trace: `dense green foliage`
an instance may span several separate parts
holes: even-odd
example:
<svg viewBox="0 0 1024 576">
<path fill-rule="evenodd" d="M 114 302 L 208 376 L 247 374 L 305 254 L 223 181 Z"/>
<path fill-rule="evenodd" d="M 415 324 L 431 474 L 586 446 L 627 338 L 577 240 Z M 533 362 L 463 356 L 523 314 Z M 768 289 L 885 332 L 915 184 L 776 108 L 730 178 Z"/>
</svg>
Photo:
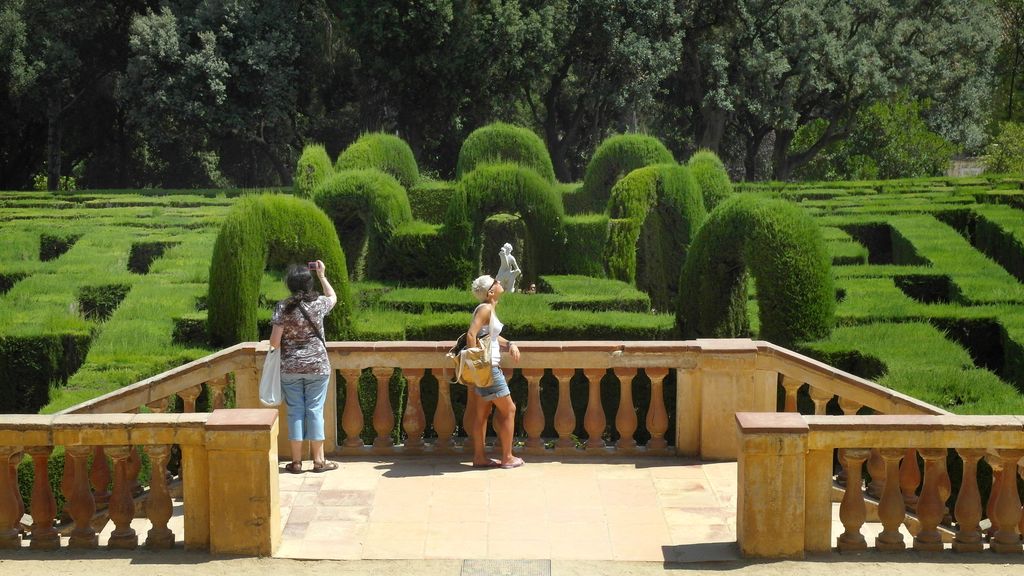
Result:
<svg viewBox="0 0 1024 576">
<path fill-rule="evenodd" d="M 687 165 L 696 180 L 702 194 L 705 208 L 710 211 L 732 194 L 733 186 L 724 165 L 715 153 L 709 150 L 699 150 L 687 161 Z"/>
<path fill-rule="evenodd" d="M 349 292 L 345 257 L 334 226 L 328 217 L 311 202 L 281 195 L 260 195 L 242 198 L 225 218 L 218 234 L 211 259 L 207 300 L 210 336 L 214 346 L 227 346 L 238 342 L 257 340 L 257 318 L 260 284 L 265 268 L 283 270 L 286 266 L 319 259 L 323 261 L 332 284 L 338 296 L 338 303 L 323 322 L 327 339 L 339 339 L 348 336 L 352 304 Z"/>
<path fill-rule="evenodd" d="M 407 189 L 407 193 L 413 214 L 416 219 L 431 223 L 438 224 L 442 223 L 456 185 L 452 182 L 429 180 L 421 178 L 420 182 L 416 185 Z"/>
<path fill-rule="evenodd" d="M 593 155 L 587 166 L 581 193 L 585 196 L 589 211 L 600 212 L 605 210 L 611 189 L 618 180 L 633 170 L 644 166 L 674 162 L 672 155 L 659 140 L 651 136 L 635 134 L 624 134 L 611 137 L 602 142 Z"/>
<path fill-rule="evenodd" d="M 987 171 L 998 173 L 1024 173 L 1024 122 L 1005 122 L 1000 124 L 998 135 L 986 146 L 984 160 Z"/>
<path fill-rule="evenodd" d="M 748 274 L 753 277 L 759 308 L 759 337 L 786 346 L 801 341 L 826 337 L 833 326 L 836 303 L 830 260 L 818 225 L 799 207 L 785 201 L 762 199 L 746 195 L 730 199 L 711 212 L 692 244 L 680 278 L 677 317 L 681 333 L 687 338 L 736 337 L 750 334 L 747 306 Z"/>
<path fill-rule="evenodd" d="M 334 172 L 333 164 L 324 146 L 320 144 L 309 144 L 304 147 L 297 163 L 295 173 L 293 177 L 293 188 L 296 196 L 308 198 L 319 184 Z"/>
<path fill-rule="evenodd" d="M 314 192 L 313 200 L 333 221 L 348 261 L 348 276 L 353 279 L 395 277 L 401 272 L 390 268 L 388 245 L 397 228 L 412 221 L 412 212 L 405 189 L 394 177 L 375 169 L 341 171 L 324 181 Z"/>
<path fill-rule="evenodd" d="M 413 152 L 407 143 L 397 136 L 383 133 L 369 133 L 361 136 L 340 154 L 335 165 L 336 170 L 376 169 L 391 175 L 405 188 L 410 188 L 419 182 L 419 170 Z"/>
<path fill-rule="evenodd" d="M 604 257 L 604 251 L 609 234 L 609 220 L 607 214 L 586 214 L 578 216 L 567 216 L 563 221 L 563 228 L 565 232 L 566 239 L 560 271 L 564 273 L 595 277 L 602 277 L 606 275 Z"/>
<path fill-rule="evenodd" d="M 458 180 L 481 164 L 506 163 L 518 164 L 532 169 L 551 183 L 556 180 L 550 156 L 544 142 L 533 132 L 526 128 L 498 122 L 485 126 L 473 131 L 464 141 L 460 150 L 455 175 Z"/>
<path fill-rule="evenodd" d="M 608 205 L 611 218 L 617 219 L 605 249 L 605 263 L 609 277 L 632 283 L 649 295 L 656 308 L 666 310 L 674 309 L 678 287 L 679 271 L 686 259 L 687 250 L 706 216 L 701 190 L 689 169 L 683 166 L 671 164 L 643 167 L 630 172 L 613 187 Z"/>
</svg>

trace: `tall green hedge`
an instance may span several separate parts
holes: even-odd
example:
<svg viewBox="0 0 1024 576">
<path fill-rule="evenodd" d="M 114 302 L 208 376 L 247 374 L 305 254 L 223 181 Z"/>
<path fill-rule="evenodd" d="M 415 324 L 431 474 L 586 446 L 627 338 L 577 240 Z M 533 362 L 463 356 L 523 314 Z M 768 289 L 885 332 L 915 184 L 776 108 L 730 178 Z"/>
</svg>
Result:
<svg viewBox="0 0 1024 576">
<path fill-rule="evenodd" d="M 282 195 L 257 195 L 240 199 L 224 219 L 215 242 L 210 268 L 207 300 L 209 331 L 213 346 L 228 346 L 239 342 L 256 340 L 260 282 L 265 269 L 283 269 L 291 263 L 303 263 L 317 259 L 324 261 L 330 280 L 338 295 L 338 302 L 334 310 L 325 318 L 324 327 L 328 339 L 345 338 L 349 331 L 352 303 L 347 279 L 345 257 L 333 224 L 326 214 L 310 201 Z"/>
<path fill-rule="evenodd" d="M 537 273 L 543 273 L 556 270 L 564 242 L 564 234 L 562 225 L 563 211 L 559 195 L 552 186 L 533 170 L 514 164 L 481 165 L 459 182 L 464 195 L 453 195 L 453 202 L 465 201 L 466 207 L 465 217 L 469 220 L 469 235 L 455 240 L 468 245 L 463 254 L 470 259 L 473 272 L 479 268 L 480 236 L 484 221 L 491 216 L 502 212 L 519 215 L 526 223 L 528 238 L 526 252 L 516 256 L 522 262 L 535 261 Z M 458 226 L 457 222 L 447 221 L 445 226 Z M 449 213 L 458 214 L 457 209 Z"/>
<path fill-rule="evenodd" d="M 368 133 L 363 135 L 345 149 L 339 156 L 335 166 L 337 171 L 368 169 L 374 168 L 391 175 L 406 188 L 413 186 L 419 181 L 419 171 L 413 152 L 407 143 L 399 137 L 384 133 Z"/>
<path fill-rule="evenodd" d="M 688 168 L 673 164 L 643 167 L 630 172 L 613 187 L 609 201 L 609 216 L 617 222 L 609 236 L 604 259 L 609 277 L 636 284 L 637 288 L 648 293 L 655 308 L 663 310 L 674 309 L 680 269 L 686 258 L 687 251 L 706 215 L 700 189 Z"/>
<path fill-rule="evenodd" d="M 412 220 L 412 210 L 405 190 L 397 180 L 388 174 L 375 169 L 341 171 L 329 178 L 314 190 L 313 201 L 327 213 L 334 223 L 348 259 L 350 278 L 356 280 L 381 278 L 389 273 L 390 262 L 388 246 L 396 229 Z"/>
<path fill-rule="evenodd" d="M 745 336 L 750 332 L 747 314 L 748 272 L 754 279 L 760 313 L 760 337 L 783 346 L 827 336 L 833 324 L 836 305 L 830 258 L 820 230 L 808 214 L 792 203 L 742 194 L 727 200 L 711 213 L 691 245 L 681 276 L 676 321 L 685 338 L 715 338 Z"/>
<path fill-rule="evenodd" d="M 733 194 L 733 187 L 724 165 L 716 154 L 709 150 L 704 149 L 695 153 L 689 160 L 687 164 L 691 170 L 702 192 L 706 209 L 711 211 L 720 203 Z"/>
<path fill-rule="evenodd" d="M 482 164 L 505 163 L 518 164 L 532 169 L 550 183 L 555 183 L 555 176 L 551 159 L 545 144 L 542 139 L 529 129 L 499 122 L 476 129 L 466 138 L 460 150 L 456 168 L 456 178 L 460 179 Z"/>
<path fill-rule="evenodd" d="M 334 172 L 333 164 L 324 146 L 320 144 L 309 144 L 304 147 L 297 164 L 293 180 L 294 195 L 301 197 L 309 197 L 313 189 Z"/>
<path fill-rule="evenodd" d="M 587 166 L 582 189 L 580 193 L 586 198 L 585 202 L 591 211 L 600 212 L 605 211 L 611 189 L 619 179 L 635 169 L 654 164 L 675 163 L 671 153 L 659 140 L 652 136 L 635 134 L 613 135 L 603 141 L 595 152 Z"/>
<path fill-rule="evenodd" d="M 604 248 L 608 239 L 609 227 L 609 220 L 607 214 L 586 214 L 577 216 L 566 216 L 563 221 L 566 238 L 565 249 L 562 254 L 560 266 L 558 272 L 562 274 L 571 274 L 594 277 L 604 277 L 606 273 L 604 263 Z"/>
</svg>

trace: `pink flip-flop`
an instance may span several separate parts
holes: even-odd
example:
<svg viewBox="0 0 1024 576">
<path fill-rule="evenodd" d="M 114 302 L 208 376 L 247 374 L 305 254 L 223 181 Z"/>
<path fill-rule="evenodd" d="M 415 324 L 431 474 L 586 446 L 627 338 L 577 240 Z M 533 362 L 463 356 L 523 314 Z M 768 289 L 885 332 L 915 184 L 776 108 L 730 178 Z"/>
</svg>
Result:
<svg viewBox="0 0 1024 576">
<path fill-rule="evenodd" d="M 501 466 L 500 462 L 491 458 L 488 462 L 483 464 L 473 463 L 470 465 L 474 468 L 492 468 Z"/>
<path fill-rule="evenodd" d="M 526 463 L 521 458 L 517 457 L 513 457 L 513 459 L 507 463 L 500 464 L 500 468 L 505 469 L 510 469 L 520 467 Z"/>
</svg>

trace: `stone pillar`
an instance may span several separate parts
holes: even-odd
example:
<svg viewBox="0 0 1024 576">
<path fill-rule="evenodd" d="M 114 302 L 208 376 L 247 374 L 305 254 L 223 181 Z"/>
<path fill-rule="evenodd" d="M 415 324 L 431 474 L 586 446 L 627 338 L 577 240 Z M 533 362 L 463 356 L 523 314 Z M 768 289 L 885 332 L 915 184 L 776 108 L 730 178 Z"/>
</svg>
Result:
<svg viewBox="0 0 1024 576">
<path fill-rule="evenodd" d="M 996 498 L 994 512 L 998 527 L 990 543 L 990 550 L 1001 553 L 1020 553 L 1022 549 L 1018 527 L 1022 514 L 1021 503 L 1017 489 L 1016 474 L 1017 464 L 1024 456 L 1024 450 L 1018 449 L 999 449 L 997 452 L 1002 464 L 1003 477 L 998 493 L 991 496 Z"/>
<path fill-rule="evenodd" d="M 438 399 L 433 418 L 433 427 L 437 435 L 437 439 L 434 448 L 442 452 L 451 452 L 454 447 L 454 435 L 456 427 L 454 411 L 451 396 L 451 381 L 447 375 L 447 370 L 441 369 L 433 372 L 440 375 L 436 378 L 438 385 Z"/>
<path fill-rule="evenodd" d="M 576 452 L 573 434 L 576 424 L 576 416 L 572 406 L 570 393 L 571 379 L 576 371 L 571 368 L 556 368 L 551 371 L 558 381 L 558 401 L 554 418 L 554 426 L 559 437 L 556 441 L 555 446 L 556 453 L 572 453 Z"/>
<path fill-rule="evenodd" d="M 584 418 L 584 426 L 588 436 L 585 446 L 586 450 L 603 450 L 605 446 L 603 435 L 607 422 L 606 416 L 601 401 L 601 380 L 605 373 L 605 369 L 584 369 L 584 374 L 588 380 L 588 403 Z"/>
<path fill-rule="evenodd" d="M 777 409 L 777 373 L 757 369 L 757 347 L 752 340 L 745 339 L 730 339 L 726 340 L 696 340 L 703 349 L 700 362 L 701 375 L 700 444 L 700 455 L 702 459 L 717 460 L 736 460 L 738 453 L 738 439 L 735 435 L 721 433 L 734 425 L 734 415 L 739 412 L 766 412 L 775 413 Z"/>
<path fill-rule="evenodd" d="M 925 462 L 924 482 L 917 508 L 917 515 L 920 521 L 920 529 L 914 540 L 914 550 L 934 552 L 942 551 L 943 547 L 942 539 L 937 527 L 943 516 L 945 500 L 942 494 L 942 476 L 945 472 L 947 451 L 945 448 L 921 448 L 919 451 Z"/>
<path fill-rule="evenodd" d="M 664 436 L 668 428 L 668 416 L 664 400 L 664 380 L 669 372 L 668 368 L 646 368 L 645 372 L 651 381 L 651 397 L 645 420 L 645 424 L 651 437 L 647 444 L 647 450 L 649 454 L 666 453 L 668 444 Z"/>
<path fill-rule="evenodd" d="M 9 463 L 17 456 L 21 456 L 21 448 L 13 446 L 0 446 L 0 549 L 16 549 L 21 547 L 21 536 L 17 525 L 21 518 L 17 483 L 8 472 Z"/>
<path fill-rule="evenodd" d="M 852 448 L 840 449 L 840 460 L 843 464 L 848 476 L 846 488 L 840 508 L 840 519 L 845 529 L 843 533 L 837 538 L 837 546 L 840 552 L 858 552 L 866 549 L 866 541 L 860 530 L 866 519 L 866 508 L 862 485 L 862 468 L 870 453 L 870 449 Z"/>
<path fill-rule="evenodd" d="M 905 549 L 904 536 L 899 530 L 905 518 L 905 506 L 899 486 L 899 477 L 900 461 L 904 455 L 904 450 L 899 448 L 887 448 L 879 450 L 872 450 L 872 456 L 877 453 L 884 462 L 883 468 L 884 480 L 880 501 L 878 507 L 878 516 L 883 526 L 883 530 L 876 539 L 876 546 L 879 550 L 890 551 L 901 551 Z"/>
<path fill-rule="evenodd" d="M 808 426 L 799 414 L 785 413 L 740 413 L 735 416 L 738 428 L 737 538 L 741 553 L 746 557 L 785 557 L 800 558 L 804 556 L 805 534 L 805 457 L 807 453 Z"/>
<path fill-rule="evenodd" d="M 167 549 L 173 547 L 175 539 L 173 532 L 167 527 L 168 522 L 172 515 L 173 505 L 167 488 L 166 475 L 157 472 L 165 470 L 170 452 L 170 447 L 166 445 L 147 445 L 145 449 L 150 461 L 153 472 L 151 476 L 150 490 L 145 503 L 146 514 L 152 525 L 147 534 L 145 546 L 151 549 Z"/>
<path fill-rule="evenodd" d="M 364 425 L 364 419 L 358 398 L 360 370 L 356 369 L 342 369 L 341 373 L 346 383 L 346 395 L 342 418 L 342 427 L 347 436 L 343 443 L 343 448 L 363 448 L 363 441 L 361 435 Z"/>
<path fill-rule="evenodd" d="M 76 524 L 70 535 L 69 548 L 96 548 L 98 544 L 98 536 L 90 524 L 96 511 L 96 505 L 90 488 L 87 467 L 89 454 L 93 451 L 91 447 L 86 445 L 66 446 L 66 453 L 71 455 L 74 472 L 69 503 L 65 504 L 70 509 L 70 515 Z"/>
<path fill-rule="evenodd" d="M 33 461 L 34 478 L 33 483 L 31 512 L 33 520 L 31 531 L 31 546 L 33 549 L 52 550 L 60 547 L 60 538 L 53 525 L 56 512 L 56 501 L 49 481 L 48 460 L 53 450 L 53 446 L 34 446 L 27 449 Z"/>
<path fill-rule="evenodd" d="M 280 543 L 282 529 L 279 504 L 277 442 L 277 411 L 270 409 L 237 409 L 233 410 L 219 410 L 212 413 L 206 424 L 206 446 L 208 454 L 209 480 L 209 502 L 216 502 L 219 509 L 232 510 L 231 514 L 210 514 L 210 552 L 215 553 L 268 556 L 273 554 Z"/>
<path fill-rule="evenodd" d="M 196 444 L 181 444 L 181 474 L 183 494 L 183 500 L 187 503 L 184 509 L 184 545 L 186 550 L 210 550 L 210 529 L 211 517 L 210 502 L 209 461 L 208 453 L 205 444 Z M 205 432 L 203 432 L 203 442 L 205 442 Z"/>
<path fill-rule="evenodd" d="M 406 436 L 405 443 L 406 450 L 420 452 L 424 446 L 423 436 L 425 431 L 426 421 L 421 399 L 421 383 L 426 369 L 409 369 L 402 370 L 407 380 L 407 399 L 403 413 L 402 426 Z"/>
<path fill-rule="evenodd" d="M 832 527 L 833 456 L 834 450 L 830 448 L 808 449 L 805 466 L 805 513 L 804 517 L 805 549 L 807 553 L 829 553 L 832 549 L 831 531 Z"/>
<path fill-rule="evenodd" d="M 698 368 L 688 368 L 678 367 L 677 372 L 676 417 L 676 432 L 675 445 L 677 455 L 693 457 L 700 456 L 701 446 L 702 414 L 702 371 Z"/>
<path fill-rule="evenodd" d="M 525 452 L 529 454 L 544 454 L 544 448 L 542 437 L 545 426 L 545 419 L 541 403 L 540 392 L 540 381 L 544 373 L 543 369 L 523 369 L 522 373 L 528 384 L 528 396 L 523 421 L 523 425 L 527 435 L 525 446 Z"/>
<path fill-rule="evenodd" d="M 982 536 L 979 525 L 982 511 L 979 487 L 977 480 L 977 468 L 979 460 L 985 455 L 985 450 L 976 448 L 965 448 L 957 450 L 963 461 L 963 472 L 960 490 L 954 512 L 958 528 L 952 547 L 955 552 L 981 552 L 983 548 Z"/>
<path fill-rule="evenodd" d="M 134 504 L 132 496 L 129 460 L 130 452 L 134 451 L 134 447 L 123 445 L 107 447 L 114 464 L 114 480 L 113 489 L 109 501 L 109 515 L 114 524 L 114 529 L 108 541 L 108 547 L 114 549 L 135 549 L 138 544 L 138 537 L 135 531 L 131 526 L 131 521 L 134 516 Z M 153 476 L 162 476 L 158 473 Z"/>
<path fill-rule="evenodd" d="M 784 412 L 798 412 L 798 392 L 803 383 L 803 382 L 788 376 L 783 375 L 782 380 L 782 385 L 785 392 Z"/>
<path fill-rule="evenodd" d="M 632 395 L 632 381 L 637 372 L 637 368 L 619 368 L 613 370 L 620 381 L 620 397 L 615 419 L 615 423 L 619 438 L 615 444 L 617 451 L 625 453 L 633 452 L 637 446 L 634 435 L 638 426 L 638 421 Z"/>
<path fill-rule="evenodd" d="M 389 453 L 394 446 L 392 435 L 395 425 L 395 418 L 389 395 L 389 383 L 395 369 L 391 367 L 372 367 L 372 372 L 377 383 L 377 391 L 374 411 L 372 419 L 376 436 L 373 443 L 374 452 Z"/>
</svg>

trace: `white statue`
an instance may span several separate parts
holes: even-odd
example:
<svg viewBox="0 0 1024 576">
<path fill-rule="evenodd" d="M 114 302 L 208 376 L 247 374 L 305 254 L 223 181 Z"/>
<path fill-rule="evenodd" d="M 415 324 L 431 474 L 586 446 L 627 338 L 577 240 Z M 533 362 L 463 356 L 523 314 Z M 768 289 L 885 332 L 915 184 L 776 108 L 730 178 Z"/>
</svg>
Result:
<svg viewBox="0 0 1024 576">
<path fill-rule="evenodd" d="M 506 292 L 516 292 L 515 285 L 522 274 L 516 260 L 512 255 L 512 245 L 506 242 L 499 251 L 500 265 L 495 279 L 499 281 Z"/>
</svg>

